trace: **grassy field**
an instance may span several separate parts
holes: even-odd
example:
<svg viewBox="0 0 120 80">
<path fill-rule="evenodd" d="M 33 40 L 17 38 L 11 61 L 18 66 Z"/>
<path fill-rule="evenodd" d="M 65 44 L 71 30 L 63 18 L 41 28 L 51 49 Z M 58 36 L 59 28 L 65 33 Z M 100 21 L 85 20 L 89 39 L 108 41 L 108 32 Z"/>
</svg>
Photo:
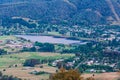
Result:
<svg viewBox="0 0 120 80">
<path fill-rule="evenodd" d="M 49 35 L 57 36 L 61 36 L 63 35 L 59 34 L 59 32 L 48 32 Z"/>
<path fill-rule="evenodd" d="M 0 36 L 0 42 L 1 40 L 0 44 L 0 48 L 3 48 L 5 45 L 6 40 L 10 39 L 11 40 L 17 40 L 17 38 L 13 36 Z"/>
<path fill-rule="evenodd" d="M 75 54 L 68 54 L 52 53 L 42 53 L 44 52 L 39 53 L 35 52 L 37 53 L 33 52 L 27 52 L 23 53 L 15 54 L 4 55 L 0 56 L 0 71 L 4 72 L 2 73 L 6 75 L 11 75 L 24 79 L 22 80 L 26 79 L 29 80 L 27 79 L 32 80 L 40 80 L 42 79 L 47 80 L 49 78 L 49 74 L 36 75 L 30 74 L 29 73 L 33 71 L 42 71 L 50 73 L 55 73 L 55 72 L 57 68 L 53 67 L 51 67 L 46 64 L 43 65 L 43 68 L 35 67 L 31 69 L 32 68 L 24 70 L 22 69 L 24 68 L 21 64 L 27 59 L 31 59 L 31 58 L 43 60 L 45 59 L 49 60 L 50 59 L 58 59 L 65 58 L 63 59 L 68 58 L 75 56 L 73 55 Z M 19 66 L 15 67 L 12 65 L 14 65 L 16 64 Z M 9 66 L 13 66 L 11 67 L 9 69 Z M 7 71 L 2 71 L 5 69 Z"/>
<path fill-rule="evenodd" d="M 120 74 L 117 73 L 119 72 L 111 72 L 109 73 L 104 73 L 94 74 L 94 76 L 95 80 L 118 80 L 119 77 L 120 79 Z M 83 74 L 82 76 L 85 78 L 92 77 L 93 74 Z"/>
<path fill-rule="evenodd" d="M 35 67 L 33 68 L 29 68 L 25 70 L 24 71 L 23 67 L 21 67 L 13 68 L 15 67 L 11 68 L 6 68 L 5 67 L 6 71 L 2 71 L 3 69 L 0 69 L 0 70 L 4 73 L 3 74 L 11 76 L 9 75 L 12 75 L 18 77 L 24 80 L 24 79 L 31 80 L 40 80 L 44 79 L 45 80 L 49 79 L 49 74 L 45 74 L 37 75 L 29 74 L 30 72 L 35 71 L 44 71 L 50 73 L 55 73 L 56 69 L 56 68 L 45 65 L 44 66 L 43 68 L 39 68 Z"/>
<path fill-rule="evenodd" d="M 0 40 L 2 40 L 2 41 L 7 39 L 16 40 L 16 37 L 12 36 L 0 36 Z"/>
<path fill-rule="evenodd" d="M 74 54 L 67 54 L 53 53 L 46 53 L 42 52 L 44 53 L 30 52 L 26 52 L 24 53 L 14 54 L 4 55 L 0 56 L 0 68 L 4 67 L 8 67 L 10 65 L 19 64 L 23 63 L 26 59 L 36 59 L 45 60 L 43 59 L 48 60 L 52 59 L 52 60 L 64 58 L 65 60 L 65 58 L 69 58 L 74 56 Z"/>
<path fill-rule="evenodd" d="M 52 67 L 44 65 L 44 67 L 42 68 L 36 68 L 38 67 L 34 68 L 25 70 L 22 69 L 22 67 L 14 68 L 7 68 L 5 69 L 7 70 L 2 72 L 7 75 L 12 75 L 23 79 L 24 80 L 24 79 L 31 80 L 44 80 L 42 79 L 47 80 L 49 79 L 49 74 L 36 75 L 30 74 L 29 73 L 35 70 L 38 71 L 44 71 L 50 73 L 55 73 L 56 69 L 55 67 Z M 97 73 L 94 74 L 95 76 L 94 75 L 95 80 L 118 80 L 119 77 L 120 79 L 120 75 L 116 72 L 112 72 L 110 73 L 104 73 L 96 74 Z M 91 72 L 91 74 L 85 74 L 87 73 L 83 74 L 82 73 L 82 77 L 84 77 L 84 80 L 89 77 L 92 77 L 93 74 Z"/>
</svg>

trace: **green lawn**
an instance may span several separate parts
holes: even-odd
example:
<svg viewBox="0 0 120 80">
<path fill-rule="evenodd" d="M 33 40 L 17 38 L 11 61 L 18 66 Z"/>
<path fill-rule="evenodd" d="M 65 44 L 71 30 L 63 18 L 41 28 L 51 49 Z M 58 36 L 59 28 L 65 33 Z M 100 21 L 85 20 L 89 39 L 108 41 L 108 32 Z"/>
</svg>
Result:
<svg viewBox="0 0 120 80">
<path fill-rule="evenodd" d="M 5 67 L 7 67 L 14 64 L 22 63 L 24 61 L 22 61 L 17 58 L 12 58 L 4 56 L 0 57 L 0 68 Z"/>
<path fill-rule="evenodd" d="M 48 32 L 48 34 L 55 36 L 60 36 L 62 35 L 58 33 L 60 32 Z"/>
<path fill-rule="evenodd" d="M 27 59 L 33 58 L 38 59 L 42 59 L 40 60 L 45 59 L 56 59 L 65 58 L 69 58 L 74 56 L 74 54 L 66 54 L 52 53 L 46 53 L 42 52 L 44 53 L 31 52 L 24 52 L 26 53 L 13 54 L 3 56 L 6 57 L 10 57 L 11 56 L 16 58 Z"/>
<path fill-rule="evenodd" d="M 15 40 L 17 38 L 13 36 L 0 36 L 0 40 L 4 40 L 9 39 Z"/>
<path fill-rule="evenodd" d="M 4 46 L 5 42 L 5 41 L 9 39 L 10 40 L 16 40 L 18 39 L 14 36 L 0 36 L 0 41 L 2 41 L 2 43 L 0 43 L 1 46 Z"/>
<path fill-rule="evenodd" d="M 72 54 L 66 54 L 52 53 L 42 53 L 30 52 L 26 52 L 24 53 L 14 54 L 4 55 L 0 56 L 0 68 L 5 67 L 9 67 L 7 66 L 17 64 L 21 64 L 27 59 L 34 59 L 32 58 L 37 59 L 44 60 L 48 60 L 53 59 L 51 60 L 59 59 L 64 58 L 62 59 L 73 57 L 76 55 Z"/>
</svg>

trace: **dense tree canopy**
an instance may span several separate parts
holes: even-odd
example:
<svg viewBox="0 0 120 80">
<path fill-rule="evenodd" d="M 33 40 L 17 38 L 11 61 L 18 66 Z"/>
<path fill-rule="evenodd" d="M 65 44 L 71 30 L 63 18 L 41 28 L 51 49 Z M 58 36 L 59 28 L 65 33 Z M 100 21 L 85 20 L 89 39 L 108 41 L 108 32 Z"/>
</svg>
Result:
<svg viewBox="0 0 120 80">
<path fill-rule="evenodd" d="M 8 54 L 6 53 L 8 52 L 2 49 L 0 49 L 0 55 Z"/>
</svg>

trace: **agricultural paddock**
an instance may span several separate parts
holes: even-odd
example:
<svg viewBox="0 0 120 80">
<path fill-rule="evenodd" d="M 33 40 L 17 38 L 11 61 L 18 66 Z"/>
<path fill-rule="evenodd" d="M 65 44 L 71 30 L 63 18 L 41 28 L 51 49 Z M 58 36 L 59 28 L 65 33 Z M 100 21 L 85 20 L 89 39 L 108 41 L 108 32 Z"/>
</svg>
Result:
<svg viewBox="0 0 120 80">
<path fill-rule="evenodd" d="M 3 74 L 11 76 L 9 75 L 12 75 L 16 77 L 20 78 L 24 80 L 24 79 L 31 80 L 40 80 L 44 79 L 45 80 L 49 79 L 49 74 L 45 74 L 39 75 L 30 74 L 30 72 L 37 71 L 42 71 L 50 73 L 54 73 L 56 70 L 56 68 L 45 65 L 44 64 L 43 68 L 36 68 L 38 67 L 30 68 L 24 67 L 10 68 L 5 68 L 6 71 L 2 71 L 3 69 L 0 70 L 4 73 Z"/>
<path fill-rule="evenodd" d="M 118 80 L 119 77 L 120 79 L 120 74 L 117 73 L 119 72 L 112 72 L 108 73 L 102 73 L 96 74 L 95 72 L 94 76 L 95 80 Z M 94 75 L 92 74 L 83 74 L 82 76 L 85 78 L 92 77 Z"/>
<path fill-rule="evenodd" d="M 14 54 L 2 55 L 0 57 L 0 68 L 8 67 L 15 64 L 21 64 L 27 59 L 33 59 L 48 60 L 52 60 L 50 59 L 54 60 L 63 58 L 64 59 L 76 56 L 73 54 L 67 54 L 53 53 L 48 53 L 40 52 L 42 53 L 36 52 L 25 52 L 23 53 Z"/>
<path fill-rule="evenodd" d="M 7 68 L 5 69 L 7 70 L 2 72 L 7 75 L 12 75 L 23 79 L 24 80 L 24 79 L 31 80 L 45 80 L 49 79 L 49 74 L 36 75 L 30 74 L 29 73 L 35 70 L 36 71 L 44 71 L 50 73 L 55 73 L 56 69 L 55 67 L 45 66 L 45 64 L 43 68 L 36 68 L 38 67 L 34 68 L 30 68 L 29 70 L 29 68 L 25 70 L 23 70 L 23 67 L 15 68 Z M 117 72 L 113 72 L 109 73 L 103 73 L 95 74 L 97 73 L 93 74 L 96 76 L 94 76 L 95 80 L 116 80 L 120 77 L 119 76 Z M 82 73 L 82 78 L 83 76 L 85 80 L 87 78 L 93 76 L 92 72 L 91 74 L 85 74 L 87 73 L 83 74 Z"/>
</svg>

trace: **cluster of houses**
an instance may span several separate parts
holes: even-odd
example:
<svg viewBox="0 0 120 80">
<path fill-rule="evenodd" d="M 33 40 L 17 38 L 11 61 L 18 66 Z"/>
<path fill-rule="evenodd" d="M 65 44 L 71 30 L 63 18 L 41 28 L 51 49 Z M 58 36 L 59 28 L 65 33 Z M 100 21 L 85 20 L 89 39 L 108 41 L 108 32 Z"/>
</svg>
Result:
<svg viewBox="0 0 120 80">
<path fill-rule="evenodd" d="M 116 63 L 111 64 L 106 62 L 100 63 L 100 62 L 96 60 L 97 61 L 91 60 L 90 61 L 86 61 L 86 64 L 90 66 L 93 65 L 103 65 L 113 67 L 117 66 L 116 65 Z"/>
<path fill-rule="evenodd" d="M 97 73 L 102 72 L 100 73 L 105 73 L 107 71 L 105 70 L 99 70 L 93 69 L 89 69 L 87 70 L 86 71 L 86 72 Z"/>
<path fill-rule="evenodd" d="M 63 59 L 58 59 L 60 60 L 56 60 L 52 62 L 52 66 L 56 67 L 59 62 L 63 62 L 65 60 Z"/>
<path fill-rule="evenodd" d="M 110 66 L 108 67 L 115 68 L 116 67 L 116 63 L 109 63 L 107 62 L 94 59 L 90 59 L 92 60 L 86 60 L 80 63 L 83 64 L 90 66 L 96 65 L 97 66 L 101 65 L 106 66 Z M 76 61 L 77 61 L 81 58 L 78 57 L 76 57 L 70 62 L 71 61 L 65 62 L 65 60 L 63 59 L 59 59 L 52 62 L 52 66 L 56 67 L 60 66 L 57 64 L 61 63 L 65 63 L 64 64 L 65 67 L 69 67 L 70 68 L 75 67 Z M 104 69 L 97 69 L 99 70 L 92 68 L 88 69 L 87 68 L 86 72 L 90 72 L 94 73 L 99 72 L 103 72 L 101 73 L 107 72 L 106 69 L 102 68 Z"/>
<path fill-rule="evenodd" d="M 24 47 L 30 48 L 34 46 L 32 45 L 34 44 L 30 43 L 25 42 L 27 43 L 23 43 L 19 41 L 10 40 L 6 40 L 6 45 L 4 46 L 12 48 L 22 49 Z"/>
<path fill-rule="evenodd" d="M 52 62 L 52 66 L 57 67 L 58 67 L 59 62 L 60 63 L 62 63 L 66 60 L 62 59 L 57 59 L 59 60 L 56 60 Z M 64 64 L 66 67 L 73 67 L 75 62 L 76 61 L 71 61 L 73 62 L 68 62 Z"/>
</svg>

